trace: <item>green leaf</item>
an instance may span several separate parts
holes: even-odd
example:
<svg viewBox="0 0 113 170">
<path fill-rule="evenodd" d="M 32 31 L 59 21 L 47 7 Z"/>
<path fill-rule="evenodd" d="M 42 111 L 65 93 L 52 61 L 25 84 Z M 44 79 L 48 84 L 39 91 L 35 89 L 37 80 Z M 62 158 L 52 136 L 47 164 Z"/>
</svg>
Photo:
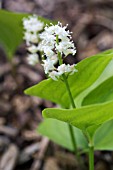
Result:
<svg viewBox="0 0 113 170">
<path fill-rule="evenodd" d="M 4 50 L 5 49 L 8 56 L 10 58 L 12 57 L 16 49 L 22 41 L 23 34 L 22 31 L 23 33 L 22 22 L 22 18 L 28 15 L 24 14 L 18 14 L 2 10 L 0 10 L 0 42 L 3 46 Z"/>
<path fill-rule="evenodd" d="M 78 103 L 79 106 L 83 106 L 83 105 L 89 105 L 89 103 L 92 104 L 92 103 L 90 103 L 90 99 L 91 99 L 91 102 L 93 99 L 91 99 L 91 98 L 93 98 L 94 96 L 91 97 L 90 95 L 90 99 L 87 101 L 87 96 L 89 96 L 90 93 L 92 93 L 92 91 L 95 91 L 96 94 L 97 94 L 97 96 L 95 96 L 95 102 L 93 104 L 96 104 L 96 103 L 102 103 L 102 102 L 106 102 L 110 100 L 113 100 L 113 96 L 111 95 L 111 97 L 110 98 L 107 97 L 107 94 L 109 96 L 110 95 L 109 92 L 111 90 L 109 89 L 111 86 L 109 86 L 107 83 L 105 83 L 106 81 L 108 82 L 109 81 L 110 82 L 110 80 L 113 78 L 110 79 L 110 77 L 112 77 L 113 76 L 113 59 L 109 63 L 106 68 L 104 69 L 103 73 L 100 76 L 93 84 L 86 89 L 83 92 L 78 95 L 76 99 L 76 103 Z M 104 99 L 103 99 L 100 97 L 101 98 L 101 101 L 99 101 L 99 96 L 103 96 L 104 97 Z M 84 100 L 86 101 L 85 104 L 84 104 Z M 104 89 L 104 86 L 106 88 L 106 90 Z M 81 103 L 79 103 L 79 100 L 81 101 Z M 110 79 L 110 80 L 107 81 L 107 79 Z M 97 89 L 98 89 L 98 92 L 96 92 Z M 108 88 L 107 86 L 109 86 Z M 105 98 L 106 95 L 106 98 Z M 103 84 L 101 85 L 101 84 Z M 105 86 L 106 85 L 106 86 Z M 98 86 L 99 86 L 99 87 Z M 103 87 L 103 88 L 102 87 Z M 98 94 L 97 93 L 98 93 Z M 86 99 L 86 100 L 85 99 Z M 89 102 L 89 103 L 88 102 Z"/>
<path fill-rule="evenodd" d="M 86 133 L 91 137 L 93 136 L 95 132 L 98 128 L 102 124 L 107 121 L 113 119 L 113 110 L 112 112 L 113 105 L 113 101 L 110 101 L 110 102 L 94 105 L 89 106 L 85 106 L 81 108 L 73 109 L 55 109 L 53 108 L 49 109 L 45 109 L 43 112 L 43 116 L 46 118 L 53 118 L 62 121 L 66 122 L 80 129 Z"/>
<path fill-rule="evenodd" d="M 108 51 L 101 53 L 89 58 L 85 59 L 77 64 L 77 66 L 78 72 L 73 75 L 69 76 L 68 80 L 71 91 L 77 107 L 80 107 L 82 103 L 82 101 L 87 94 L 99 85 L 104 81 L 110 77 L 113 76 L 113 67 L 110 66 L 113 64 L 113 59 L 112 61 L 113 55 L 113 50 L 108 50 Z M 59 104 L 65 107 L 65 108 L 69 108 L 71 104 L 69 99 L 68 94 L 66 90 L 65 84 L 60 80 L 56 81 L 54 81 L 51 79 L 47 79 L 32 87 L 26 90 L 25 93 L 29 95 L 36 96 L 46 99 Z"/>
<path fill-rule="evenodd" d="M 84 99 L 82 103 L 82 105 L 89 105 L 97 103 L 102 103 L 108 101 L 113 100 L 113 77 L 111 77 L 105 81 L 100 85 L 88 94 Z"/>
<path fill-rule="evenodd" d="M 51 140 L 63 147 L 72 151 L 74 151 L 74 149 L 70 139 L 70 135 L 68 130 L 68 126 L 67 123 L 53 119 L 49 118 L 51 119 L 45 119 L 39 126 L 37 130 L 39 133 L 43 135 L 48 137 Z M 113 140 L 111 140 L 113 133 L 113 120 L 111 120 L 106 122 L 98 128 L 94 136 L 94 144 L 95 150 L 113 150 Z M 88 145 L 86 139 L 83 134 L 82 131 L 77 128 L 73 127 L 74 128 L 75 136 L 77 144 L 77 148 L 82 149 L 82 151 L 87 151 L 88 147 Z"/>
<path fill-rule="evenodd" d="M 44 122 L 43 122 L 39 125 L 38 129 L 37 129 L 39 133 L 45 136 L 46 136 L 53 141 L 58 144 L 72 151 L 74 151 L 74 149 L 72 143 L 70 139 L 70 135 L 68 125 L 67 123 L 63 122 L 53 119 L 45 119 Z M 87 149 L 88 147 L 87 142 L 82 132 L 82 131 L 77 128 L 73 127 L 74 128 L 74 132 L 77 144 L 77 147 L 81 149 Z"/>
<path fill-rule="evenodd" d="M 94 138 L 94 142 L 95 150 L 113 150 L 113 142 L 112 138 L 113 134 L 113 120 L 111 120 L 107 122 L 102 125 L 96 132 Z"/>
<path fill-rule="evenodd" d="M 23 18 L 28 16 L 28 14 L 16 13 L 9 12 L 4 10 L 0 10 L 0 43 L 3 47 L 4 48 L 7 55 L 10 60 L 13 56 L 17 48 L 21 43 L 23 40 L 23 31 L 22 20 Z M 39 17 L 40 20 L 46 24 L 50 24 L 51 21 L 49 20 L 47 20 L 41 17 Z"/>
</svg>

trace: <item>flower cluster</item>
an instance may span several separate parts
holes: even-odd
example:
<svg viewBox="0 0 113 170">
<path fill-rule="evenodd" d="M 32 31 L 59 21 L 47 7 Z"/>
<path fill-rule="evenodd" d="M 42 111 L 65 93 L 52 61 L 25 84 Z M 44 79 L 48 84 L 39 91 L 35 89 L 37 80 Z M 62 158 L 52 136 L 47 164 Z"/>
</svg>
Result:
<svg viewBox="0 0 113 170">
<path fill-rule="evenodd" d="M 36 15 L 32 15 L 34 16 L 29 16 L 28 18 L 24 18 L 23 21 L 23 26 L 25 31 L 24 34 L 24 40 L 25 40 L 28 47 L 28 49 L 27 47 L 28 51 L 32 54 L 29 54 L 28 59 L 29 64 L 34 65 L 37 63 L 38 63 L 39 57 L 37 53 L 38 52 L 38 48 L 39 38 L 40 40 L 39 35 L 40 31 L 42 31 L 44 26 L 43 22 L 40 21 Z"/>
<path fill-rule="evenodd" d="M 44 68 L 46 74 L 48 74 L 53 80 L 57 80 L 60 76 L 66 73 L 71 74 L 72 74 L 77 71 L 75 67 L 75 64 L 71 65 L 67 64 L 67 65 L 62 63 L 57 69 L 55 66 L 59 59 L 58 55 L 60 54 L 60 55 L 65 57 L 70 54 L 75 55 L 76 51 L 76 49 L 74 45 L 73 41 L 71 41 L 71 33 L 67 30 L 67 26 L 62 27 L 62 25 L 63 24 L 59 23 L 56 25 L 46 26 L 44 32 L 40 34 L 41 43 L 40 43 L 38 48 L 42 51 L 43 51 L 46 58 L 47 59 L 43 60 L 43 64 L 42 64 Z M 62 60 L 63 62 L 63 57 Z"/>
</svg>

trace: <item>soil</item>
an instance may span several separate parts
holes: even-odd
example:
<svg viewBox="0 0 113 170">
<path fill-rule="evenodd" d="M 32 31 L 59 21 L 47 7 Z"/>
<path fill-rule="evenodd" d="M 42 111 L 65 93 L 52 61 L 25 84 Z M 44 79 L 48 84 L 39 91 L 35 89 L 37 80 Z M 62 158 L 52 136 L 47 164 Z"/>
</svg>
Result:
<svg viewBox="0 0 113 170">
<path fill-rule="evenodd" d="M 40 135 L 36 130 L 39 124 L 43 119 L 41 115 L 42 110 L 47 107 L 52 107 L 55 105 L 53 103 L 34 97 L 26 96 L 23 91 L 27 88 L 39 82 L 45 78 L 44 74 L 43 69 L 39 64 L 34 67 L 28 65 L 26 58 L 27 58 L 27 53 L 25 48 L 25 44 L 21 44 L 17 50 L 13 59 L 12 62 L 8 61 L 2 48 L 0 51 L 0 119 L 0 170 L 76 170 L 84 170 L 79 168 L 77 160 L 75 160 L 74 154 L 55 144 L 45 137 Z M 69 24 L 69 28 L 73 33 L 73 39 L 76 45 L 77 49 L 77 55 L 69 60 L 67 58 L 67 62 L 74 63 L 102 51 L 109 49 L 113 47 L 113 0 L 88 0 L 90 1 L 82 0 L 58 0 L 54 1 L 48 0 L 15 0 L 0 0 L 1 8 L 11 11 L 19 12 L 23 12 L 34 13 L 42 16 L 47 18 L 62 22 L 64 24 Z M 95 151 L 95 170 L 113 170 L 113 152 L 105 152 Z M 88 159 L 87 155 L 82 154 L 82 159 L 86 169 L 88 169 Z"/>
</svg>

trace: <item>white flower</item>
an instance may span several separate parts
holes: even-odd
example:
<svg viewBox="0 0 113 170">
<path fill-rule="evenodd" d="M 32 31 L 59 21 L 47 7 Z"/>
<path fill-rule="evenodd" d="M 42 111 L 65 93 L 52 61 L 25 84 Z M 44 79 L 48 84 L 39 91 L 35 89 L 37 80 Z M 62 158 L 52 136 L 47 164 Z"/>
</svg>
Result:
<svg viewBox="0 0 113 170">
<path fill-rule="evenodd" d="M 67 49 L 63 51 L 64 55 L 66 56 L 70 54 L 75 55 L 76 53 L 76 49 Z"/>
<path fill-rule="evenodd" d="M 49 77 L 50 77 L 54 80 L 58 80 L 58 79 L 61 75 L 66 73 L 71 74 L 72 74 L 77 71 L 75 67 L 75 65 L 63 64 L 57 67 L 56 69 L 54 65 L 57 63 L 59 58 L 58 59 L 59 52 L 62 56 L 63 53 L 66 57 L 69 54 L 75 55 L 76 51 L 76 49 L 74 45 L 73 41 L 71 41 L 71 37 L 70 32 L 66 30 L 67 28 L 67 26 L 62 27 L 62 25 L 63 24 L 59 23 L 56 25 L 46 26 L 44 32 L 40 34 L 40 38 L 42 41 L 39 45 L 39 49 L 44 52 L 44 55 L 48 58 L 42 62 L 44 62 L 44 64 L 41 64 L 45 67 L 44 68 L 46 75 L 48 72 Z M 64 60 L 62 59 L 61 59 L 62 61 Z"/>
<path fill-rule="evenodd" d="M 66 71 L 66 66 L 67 65 L 63 64 L 57 67 L 59 68 L 57 69 L 60 75 L 64 74 Z"/>
<path fill-rule="evenodd" d="M 30 53 L 31 53 L 28 58 L 28 63 L 32 65 L 36 65 L 34 64 L 38 63 L 39 59 L 39 57 L 37 53 L 39 49 L 38 46 L 38 45 L 36 46 L 37 43 L 38 44 L 40 40 L 39 36 L 39 32 L 43 30 L 44 24 L 44 23 L 39 20 L 38 17 L 39 16 L 34 15 L 23 19 L 24 35 L 23 39 L 26 41 L 27 46 L 30 46 L 27 48 Z"/>
<path fill-rule="evenodd" d="M 29 43 L 38 43 L 39 39 L 37 35 L 38 34 L 33 34 L 29 32 L 25 32 L 24 35 L 24 40 L 26 40 L 26 44 L 29 45 L 31 44 Z"/>
<path fill-rule="evenodd" d="M 49 34 L 50 35 L 51 35 L 55 33 L 55 26 L 51 24 L 51 26 L 48 26 L 48 24 L 45 28 L 45 32 Z"/>
<path fill-rule="evenodd" d="M 45 54 L 46 56 L 46 50 L 49 51 L 53 51 L 51 53 L 54 54 L 56 53 L 53 52 L 54 44 L 48 44 L 50 43 L 46 44 L 48 43 L 44 41 L 41 41 L 38 46 L 39 51 L 43 51 Z M 47 53 L 47 55 L 48 55 L 48 54 Z"/>
<path fill-rule="evenodd" d="M 68 63 L 66 71 L 68 73 L 69 71 L 70 75 L 71 75 L 75 73 L 76 72 L 77 72 L 79 71 L 75 68 L 76 64 L 70 65 Z"/>
<path fill-rule="evenodd" d="M 57 67 L 59 68 L 55 71 L 55 70 L 51 71 L 49 70 L 48 74 L 49 72 L 49 78 L 50 76 L 53 80 L 57 81 L 60 76 L 66 73 L 69 73 L 71 75 L 78 71 L 75 67 L 77 65 L 75 64 L 71 65 L 67 64 L 68 65 L 65 64 L 63 64 Z"/>
<path fill-rule="evenodd" d="M 31 45 L 31 46 L 27 48 L 29 52 L 34 53 L 36 53 L 38 50 L 37 46 L 33 45 Z"/>
<path fill-rule="evenodd" d="M 58 58 L 56 54 L 52 55 L 54 56 L 49 57 L 52 63 L 55 64 L 58 62 Z"/>
<path fill-rule="evenodd" d="M 75 64 L 71 65 L 67 64 L 68 65 L 65 64 L 63 64 L 57 67 L 59 68 L 57 69 L 60 75 L 64 74 L 65 73 L 70 73 L 71 75 L 75 72 L 77 72 L 77 69 L 75 68 Z"/>
<path fill-rule="evenodd" d="M 44 23 L 39 20 L 38 21 L 38 16 L 34 15 L 32 16 L 27 17 L 29 18 L 24 18 L 23 21 L 23 26 L 25 31 L 24 32 L 24 40 L 26 40 L 26 44 L 29 45 L 31 44 L 29 43 L 38 43 L 39 41 L 39 34 L 38 36 L 39 31 L 42 31 L 44 26 Z"/>
<path fill-rule="evenodd" d="M 56 39 L 54 35 L 48 33 L 48 32 L 45 31 L 41 33 L 40 36 L 40 40 L 41 38 L 44 42 L 44 39 L 47 44 L 50 43 L 54 44 Z"/>
<path fill-rule="evenodd" d="M 44 32 L 41 33 L 40 36 L 39 36 L 42 41 L 41 42 L 39 47 L 41 51 L 44 51 L 45 54 L 45 52 L 44 49 L 50 49 L 50 50 L 53 50 L 55 46 L 55 36 L 50 34 L 50 35 L 48 33 L 44 31 Z M 46 55 L 46 54 L 45 55 Z"/>
<path fill-rule="evenodd" d="M 56 25 L 55 32 L 56 36 L 57 34 L 60 39 L 64 39 L 71 36 L 69 31 L 66 31 L 67 26 L 62 27 L 62 25 L 59 21 L 58 25 Z"/>
<path fill-rule="evenodd" d="M 38 63 L 39 59 L 39 58 L 38 54 L 29 54 L 28 59 L 27 57 L 28 62 L 30 65 L 34 65 Z"/>
<path fill-rule="evenodd" d="M 47 26 L 46 25 L 45 30 L 41 35 L 40 33 L 40 37 L 42 41 L 42 42 L 40 46 L 40 48 L 43 52 L 44 50 L 45 55 L 47 55 L 44 49 L 48 49 L 48 51 L 51 50 L 55 53 L 56 51 L 56 55 L 59 51 L 62 55 L 63 53 L 66 57 L 69 53 L 70 54 L 74 55 L 76 52 L 76 50 L 74 44 L 70 39 L 71 39 L 71 36 L 69 31 L 66 31 L 67 26 L 62 27 L 62 25 L 63 24 L 59 23 L 56 25 Z M 57 37 L 58 35 L 58 41 L 60 42 L 56 42 Z M 47 57 L 49 57 L 48 55 Z"/>
<path fill-rule="evenodd" d="M 49 58 L 53 56 L 54 55 L 56 54 L 49 48 L 46 48 L 45 46 L 44 51 L 45 55 Z"/>
<path fill-rule="evenodd" d="M 49 73 L 49 78 L 50 76 L 53 80 L 57 81 L 60 75 L 59 74 L 57 71 L 53 71 Z"/>
<path fill-rule="evenodd" d="M 66 31 L 67 25 L 63 27 L 62 26 L 62 25 L 59 21 L 57 25 L 52 25 L 51 23 L 51 26 L 46 26 L 45 29 L 46 33 L 50 35 L 54 35 L 52 34 L 57 35 L 58 35 L 60 39 L 67 38 L 65 37 L 70 37 L 70 32 L 68 31 Z"/>
<path fill-rule="evenodd" d="M 48 60 L 43 60 L 44 64 L 41 65 L 44 67 L 44 70 L 46 74 L 50 72 L 48 71 L 51 71 L 55 69 L 54 64 L 53 66 L 53 62 L 50 61 L 52 60 L 46 59 Z"/>
<path fill-rule="evenodd" d="M 59 43 L 58 46 L 56 43 L 56 50 L 60 52 L 62 55 L 62 53 L 66 56 L 69 54 L 73 54 L 73 56 L 76 52 L 76 48 L 75 50 L 74 43 L 70 41 L 69 42 L 69 38 L 67 41 L 64 41 L 64 40 Z"/>
<path fill-rule="evenodd" d="M 32 16 L 27 17 L 29 18 L 24 18 L 23 20 L 23 24 L 24 28 L 27 32 L 31 32 L 36 33 L 42 30 L 44 26 L 44 25 L 39 19 L 38 21 L 38 16 L 34 15 Z"/>
</svg>

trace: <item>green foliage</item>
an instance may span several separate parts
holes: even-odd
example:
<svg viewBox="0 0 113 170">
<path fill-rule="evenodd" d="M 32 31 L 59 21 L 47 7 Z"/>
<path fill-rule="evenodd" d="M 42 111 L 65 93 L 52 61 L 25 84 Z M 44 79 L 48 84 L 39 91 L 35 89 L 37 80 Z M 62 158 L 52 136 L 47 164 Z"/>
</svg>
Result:
<svg viewBox="0 0 113 170">
<path fill-rule="evenodd" d="M 74 109 L 59 109 L 49 108 L 44 110 L 43 112 L 43 116 L 46 118 L 55 118 L 55 119 L 63 121 L 68 123 L 82 130 L 88 137 L 92 138 L 92 137 L 94 134 L 96 129 L 102 124 L 107 121 L 113 119 L 113 114 L 112 110 L 113 106 L 113 101 L 109 102 L 106 102 L 108 103 L 94 105 L 86 106 L 80 108 Z"/>
<path fill-rule="evenodd" d="M 45 136 L 49 137 L 49 139 L 53 140 L 53 141 L 62 146 L 72 151 L 74 151 L 74 149 L 72 143 L 70 139 L 70 135 L 69 130 L 67 123 L 63 122 L 53 119 L 45 119 L 44 122 L 42 122 L 39 126 L 37 130 L 38 130 L 38 132 Z M 77 139 L 76 143 L 77 141 L 77 147 L 81 149 L 86 149 L 88 148 L 86 139 L 85 138 L 82 132 L 82 131 L 77 128 L 74 127 L 74 132 L 76 140 Z"/>
<path fill-rule="evenodd" d="M 0 42 L 3 47 L 4 48 L 9 59 L 11 59 L 12 58 L 15 51 L 19 45 L 22 41 L 23 33 L 22 34 L 23 30 L 22 23 L 22 18 L 27 16 L 27 14 L 18 14 L 2 10 L 0 10 Z"/>
<path fill-rule="evenodd" d="M 113 54 L 113 50 L 108 50 L 107 52 L 101 53 L 89 58 L 87 58 L 84 60 L 78 63 L 77 67 L 78 71 L 78 72 L 71 76 L 69 76 L 68 80 L 71 91 L 77 107 L 81 106 L 82 101 L 85 96 L 92 90 L 102 83 L 104 81 L 110 77 L 113 76 L 113 68 L 110 63 L 112 62 Z M 25 93 L 31 95 L 40 97 L 51 101 L 59 104 L 65 107 L 65 108 L 69 108 L 70 104 L 70 100 L 69 100 L 65 85 L 61 80 L 55 81 L 51 79 L 47 79 L 32 87 L 26 90 Z"/>
<path fill-rule="evenodd" d="M 74 151 L 74 149 L 72 143 L 70 139 L 70 133 L 69 135 L 68 125 L 64 122 L 59 121 L 55 119 L 45 119 L 39 126 L 37 130 L 40 133 L 45 136 L 46 136 L 53 141 L 58 144 L 72 151 Z M 113 140 L 111 140 L 111 138 L 113 134 L 113 120 L 111 120 L 106 122 L 98 128 L 94 136 L 94 149 L 97 150 L 113 150 Z M 88 145 L 86 139 L 83 134 L 81 130 L 77 128 L 74 127 L 74 132 L 77 144 L 77 147 L 83 151 L 88 151 Z"/>
<path fill-rule="evenodd" d="M 113 100 L 113 77 L 111 77 L 105 81 L 92 91 L 85 97 L 82 103 L 82 105 L 89 105 L 97 103 L 102 103 L 108 101 Z"/>
<path fill-rule="evenodd" d="M 45 109 L 43 112 L 44 117 L 56 119 L 70 124 L 75 127 L 80 129 L 81 131 L 75 132 L 75 136 L 79 143 L 78 147 L 87 150 L 87 144 L 83 145 L 85 139 L 78 138 L 82 131 L 87 136 L 88 140 L 94 139 L 95 149 L 106 150 L 113 149 L 113 144 L 112 139 L 110 142 L 113 126 L 113 120 L 112 122 L 113 116 L 112 110 L 113 104 L 113 92 L 112 94 L 113 88 L 113 50 L 109 50 L 91 57 L 79 62 L 77 66 L 78 72 L 68 78 L 69 85 L 74 99 L 77 107 L 76 109 Z M 31 95 L 37 96 L 51 101 L 61 105 L 66 108 L 70 108 L 71 104 L 66 91 L 65 84 L 61 80 L 55 81 L 51 79 L 47 79 L 32 87 L 26 90 L 25 93 Z M 53 119 L 48 121 L 48 123 L 46 119 L 45 122 L 40 126 L 39 131 L 43 134 L 47 136 L 61 145 L 71 150 L 73 149 L 69 141 L 69 133 L 66 137 L 65 135 L 66 129 L 65 125 L 61 125 L 61 128 L 60 127 L 60 123 L 56 124 L 58 125 L 60 130 L 62 127 L 61 133 L 57 131 L 58 127 L 55 127 L 55 123 L 52 123 Z M 104 130 L 107 134 L 104 139 L 103 132 Z M 65 140 L 62 139 L 62 136 L 65 136 L 64 138 Z M 49 121 L 51 122 L 49 126 Z M 68 140 L 68 144 L 67 143 Z"/>
<path fill-rule="evenodd" d="M 0 43 L 3 47 L 9 59 L 11 59 L 13 56 L 17 48 L 21 43 L 23 40 L 23 31 L 22 20 L 23 18 L 28 16 L 28 14 L 16 13 L 9 12 L 4 10 L 0 10 Z M 40 20 L 46 24 L 50 24 L 51 21 L 41 17 L 39 17 Z"/>
<path fill-rule="evenodd" d="M 94 138 L 94 142 L 95 150 L 113 150 L 113 142 L 112 138 L 113 134 L 113 120 L 111 120 L 106 122 L 101 126 L 100 127 L 96 132 Z"/>
</svg>

